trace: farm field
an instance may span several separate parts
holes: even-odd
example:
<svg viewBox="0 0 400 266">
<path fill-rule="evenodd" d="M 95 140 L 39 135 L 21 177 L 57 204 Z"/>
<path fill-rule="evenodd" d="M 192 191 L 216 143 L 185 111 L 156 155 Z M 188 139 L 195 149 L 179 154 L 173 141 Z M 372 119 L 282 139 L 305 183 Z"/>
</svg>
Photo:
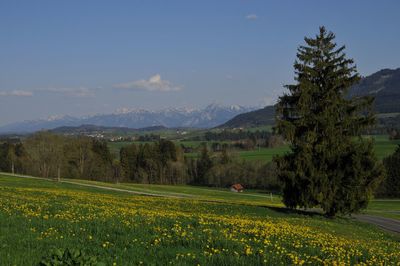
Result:
<svg viewBox="0 0 400 266">
<path fill-rule="evenodd" d="M 288 146 L 282 146 L 275 148 L 261 148 L 253 150 L 245 151 L 237 151 L 236 154 L 241 158 L 247 160 L 258 161 L 271 161 L 275 155 L 281 155 L 290 150 Z M 389 140 L 388 135 L 378 135 L 373 137 L 376 143 L 374 144 L 376 156 L 381 160 L 394 152 L 397 146 L 400 145 L 400 140 Z M 119 157 L 119 149 L 124 146 L 128 145 L 132 142 L 110 142 L 109 144 L 110 150 L 115 156 Z M 197 147 L 205 141 L 181 141 L 177 142 L 189 147 Z M 193 153 L 189 153 L 184 155 L 186 156 L 194 158 L 199 155 L 195 152 Z M 209 144 L 213 143 L 213 141 L 210 141 Z"/>
<path fill-rule="evenodd" d="M 262 148 L 258 150 L 248 151 L 242 151 L 238 152 L 239 156 L 244 159 L 249 160 L 258 160 L 271 161 L 275 155 L 281 155 L 290 150 L 288 146 L 281 146 L 283 147 L 271 148 Z M 375 153 L 378 159 L 381 160 L 393 153 L 400 144 L 400 140 L 389 140 L 388 135 L 379 135 L 374 137 L 374 143 Z"/>
<path fill-rule="evenodd" d="M 12 177 L 0 173 L 0 244 L 0 260 L 2 265 L 35 265 L 53 248 L 63 249 L 70 248 L 79 249 L 106 265 L 170 264 L 175 265 L 256 265 L 262 264 L 273 265 L 295 264 L 332 265 L 365 263 L 370 264 L 396 264 L 400 262 L 400 244 L 397 237 L 389 235 L 373 226 L 346 218 L 326 219 L 317 214 L 311 215 L 288 213 L 277 207 L 275 203 L 252 195 L 264 195 L 254 191 L 241 194 L 229 193 L 223 190 L 201 188 L 185 186 L 181 187 L 128 185 L 121 184 L 134 190 L 143 190 L 161 193 L 181 193 L 195 196 L 183 198 L 150 197 L 50 181 Z M 213 202 L 214 197 L 222 197 L 223 202 Z M 383 204 L 389 209 L 393 207 L 379 202 L 374 208 L 380 208 L 378 204 Z"/>
</svg>

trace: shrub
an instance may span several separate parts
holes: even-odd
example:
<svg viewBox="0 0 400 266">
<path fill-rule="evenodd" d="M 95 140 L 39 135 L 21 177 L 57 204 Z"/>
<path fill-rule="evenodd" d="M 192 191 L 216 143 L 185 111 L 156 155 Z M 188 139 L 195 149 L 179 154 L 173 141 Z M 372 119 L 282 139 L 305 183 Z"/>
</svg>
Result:
<svg viewBox="0 0 400 266">
<path fill-rule="evenodd" d="M 56 266 L 61 265 L 66 266 L 64 265 L 73 266 L 105 266 L 105 264 L 97 261 L 96 257 L 85 254 L 83 251 L 75 249 L 52 249 L 49 255 L 45 256 L 42 260 L 37 266 Z"/>
</svg>

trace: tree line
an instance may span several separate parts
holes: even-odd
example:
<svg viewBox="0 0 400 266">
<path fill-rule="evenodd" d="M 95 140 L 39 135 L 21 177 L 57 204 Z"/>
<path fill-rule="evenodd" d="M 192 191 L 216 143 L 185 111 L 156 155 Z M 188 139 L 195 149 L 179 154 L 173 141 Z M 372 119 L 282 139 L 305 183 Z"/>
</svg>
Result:
<svg viewBox="0 0 400 266">
<path fill-rule="evenodd" d="M 226 145 L 223 145 L 219 153 L 215 153 L 205 143 L 201 145 L 198 159 L 185 157 L 182 147 L 171 141 L 162 139 L 154 143 L 137 144 L 133 143 L 120 149 L 120 163 L 122 171 L 121 177 L 124 181 L 140 183 L 161 184 L 184 184 L 226 187 L 236 183 L 241 183 L 249 188 L 261 188 L 279 191 L 279 183 L 276 178 L 274 164 L 262 162 L 249 162 L 238 158 L 230 152 Z"/>
<path fill-rule="evenodd" d="M 19 142 L 5 142 L 0 145 L 0 171 L 38 176 L 49 178 L 74 178 L 115 182 L 131 182 L 149 184 L 186 184 L 225 187 L 236 183 L 240 183 L 249 188 L 259 188 L 279 190 L 279 184 L 276 178 L 274 163 L 256 162 L 249 162 L 238 158 L 225 146 L 218 152 L 214 152 L 205 144 L 201 146 L 199 158 L 187 158 L 184 154 L 182 147 L 171 141 L 162 139 L 154 142 L 139 144 L 132 143 L 120 149 L 119 159 L 115 158 L 110 152 L 107 142 L 93 138 L 82 136 L 70 136 L 58 135 L 48 132 L 38 132 Z"/>
<path fill-rule="evenodd" d="M 7 172 L 45 177 L 46 178 L 58 178 L 63 177 L 110 181 L 114 179 L 114 173 L 118 165 L 113 159 L 106 142 L 92 138 L 83 136 L 75 137 L 68 137 L 47 132 L 39 132 L 30 136 L 20 143 L 6 142 L 0 145 L 0 170 Z"/>
<path fill-rule="evenodd" d="M 131 182 L 149 184 L 183 184 L 224 187 L 239 183 L 249 188 L 265 189 L 278 192 L 282 189 L 283 181 L 278 179 L 277 164 L 273 162 L 249 161 L 238 158 L 225 144 L 216 152 L 204 143 L 200 148 L 198 158 L 189 158 L 184 155 L 182 147 L 169 140 L 160 140 L 152 143 L 138 144 L 133 143 L 120 149 L 120 159 L 115 158 L 110 152 L 107 142 L 84 136 L 66 136 L 45 132 L 39 132 L 27 138 L 22 142 L 14 140 L 5 141 L 0 146 L 0 171 L 21 174 L 33 175 L 48 178 L 74 178 L 113 182 Z M 395 152 L 383 160 L 387 175 L 375 194 L 382 197 L 400 197 L 400 172 L 398 166 L 400 162 L 400 145 Z"/>
</svg>

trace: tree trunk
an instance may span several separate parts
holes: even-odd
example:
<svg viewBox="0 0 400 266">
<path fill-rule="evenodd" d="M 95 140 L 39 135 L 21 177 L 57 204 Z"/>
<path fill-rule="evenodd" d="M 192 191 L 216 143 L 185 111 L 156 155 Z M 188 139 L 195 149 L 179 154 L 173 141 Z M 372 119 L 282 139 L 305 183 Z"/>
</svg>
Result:
<svg viewBox="0 0 400 266">
<path fill-rule="evenodd" d="M 80 145 L 79 150 L 79 168 L 80 176 L 82 179 L 84 171 L 85 155 L 82 147 Z"/>
<path fill-rule="evenodd" d="M 57 181 L 60 182 L 61 180 L 61 172 L 60 174 L 61 170 L 60 172 L 60 166 L 58 166 L 57 173 Z"/>
<path fill-rule="evenodd" d="M 335 216 L 337 212 L 336 208 L 332 207 L 325 213 L 325 216 L 328 218 L 332 218 L 332 220 Z"/>
</svg>

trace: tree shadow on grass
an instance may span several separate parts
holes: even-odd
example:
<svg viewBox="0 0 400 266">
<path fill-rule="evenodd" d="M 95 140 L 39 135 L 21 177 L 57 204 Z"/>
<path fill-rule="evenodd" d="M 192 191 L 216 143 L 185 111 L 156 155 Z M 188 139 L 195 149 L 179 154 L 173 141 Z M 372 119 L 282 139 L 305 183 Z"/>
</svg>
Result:
<svg viewBox="0 0 400 266">
<path fill-rule="evenodd" d="M 284 207 L 266 206 L 262 206 L 273 211 L 284 214 L 290 214 L 303 215 L 313 217 L 325 217 L 323 213 L 315 209 L 304 210 L 298 209 L 292 209 Z"/>
</svg>

